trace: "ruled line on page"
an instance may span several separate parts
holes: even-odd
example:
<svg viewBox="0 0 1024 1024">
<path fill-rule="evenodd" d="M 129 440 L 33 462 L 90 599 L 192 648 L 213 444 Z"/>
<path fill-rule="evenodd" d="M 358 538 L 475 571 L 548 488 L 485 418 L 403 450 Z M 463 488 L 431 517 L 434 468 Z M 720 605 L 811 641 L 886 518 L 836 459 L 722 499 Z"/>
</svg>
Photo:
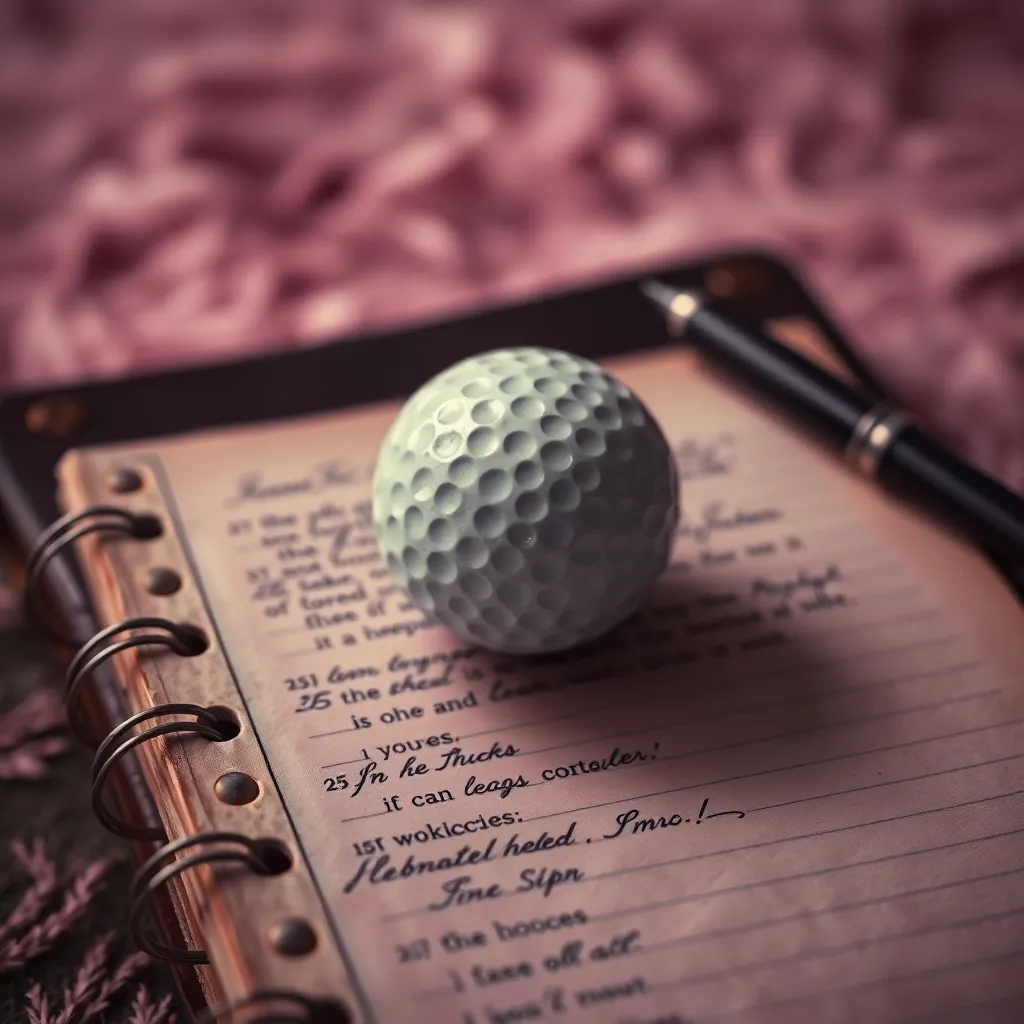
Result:
<svg viewBox="0 0 1024 1024">
<path fill-rule="evenodd" d="M 348 728 L 340 729 L 314 734 L 307 736 L 307 739 L 317 739 L 322 738 L 359 731 L 356 727 L 350 727 Z"/>
<path fill-rule="evenodd" d="M 826 991 L 766 1002 L 750 1008 L 718 1014 L 702 1015 L 702 1021 L 741 1019 L 751 1013 L 760 1013 L 768 1009 L 816 1001 L 836 994 L 870 990 L 909 980 L 930 977 L 937 974 L 981 966 L 986 966 L 1024 957 L 1024 947 L 1012 951 L 971 959 L 963 960 L 953 964 L 944 964 L 881 977 L 857 983 L 833 987 Z"/>
<path fill-rule="evenodd" d="M 867 749 L 754 772 L 705 783 L 669 790 L 664 792 L 677 792 L 749 778 L 758 778 L 776 773 L 899 749 L 903 749 L 941 740 L 952 739 L 1024 723 L 1024 719 L 1014 719 L 965 730 L 902 742 L 898 744 Z M 824 730 L 820 726 L 804 730 L 799 730 L 763 740 L 750 740 L 729 744 L 717 744 L 710 747 L 658 756 L 656 760 L 636 761 L 616 768 L 617 775 L 632 770 L 684 759 L 693 756 L 752 745 L 772 739 L 783 739 Z M 575 809 L 567 809 L 548 815 L 532 817 L 526 820 L 538 820 L 543 817 L 557 816 L 647 797 L 627 797 L 601 804 L 589 805 Z M 567 781 L 575 776 L 569 775 L 562 778 L 556 778 L 530 783 L 530 788 L 553 785 Z M 843 725 L 856 725 L 857 721 L 849 721 Z"/>
<path fill-rule="evenodd" d="M 863 828 L 921 817 L 1024 795 L 1024 788 L 1013 791 L 901 814 L 848 825 L 838 826 L 767 840 L 655 862 L 636 865 L 629 865 L 599 873 L 589 873 L 579 884 L 585 884 L 623 875 L 641 873 L 652 870 L 684 864 L 713 857 L 783 845 L 802 840 L 855 831 Z M 946 847 L 941 846 L 928 850 L 936 853 Z M 1023 827 L 1006 834 L 1024 831 Z"/>
<path fill-rule="evenodd" d="M 838 634 L 846 634 L 859 631 L 876 629 L 898 624 L 929 621 L 939 618 L 944 614 L 942 610 L 933 606 L 862 622 L 835 624 L 799 633 L 801 639 L 811 639 Z"/>
<path fill-rule="evenodd" d="M 610 920 L 625 915 L 657 910 L 673 906 L 752 891 L 771 885 L 802 881 L 808 878 L 821 877 L 857 868 L 885 864 L 915 856 L 942 852 L 953 849 L 1024 834 L 1024 827 L 967 839 L 856 861 L 851 861 L 833 867 L 813 869 L 795 874 L 764 879 L 658 901 L 640 905 L 635 905 L 591 915 L 590 919 L 596 921 Z M 688 859 L 697 860 L 730 853 L 733 850 L 720 850 L 694 856 Z M 772 841 L 766 845 L 771 845 L 789 840 Z M 899 892 L 887 898 L 898 898 Z M 809 838 L 809 836 L 799 836 L 794 839 Z"/>
<path fill-rule="evenodd" d="M 335 767 L 358 763 L 360 763 L 366 760 L 364 757 L 360 757 L 323 765 L 319 766 L 323 770 Z"/>
<path fill-rule="evenodd" d="M 844 582 L 855 582 L 862 579 L 877 580 L 907 575 L 907 566 L 901 561 L 890 560 L 879 565 L 867 564 L 858 564 L 854 570 L 843 574 Z"/>
<path fill-rule="evenodd" d="M 939 922 L 898 933 L 893 933 L 881 936 L 868 936 L 835 946 L 814 948 L 757 961 L 752 961 L 719 970 L 683 976 L 668 982 L 655 983 L 650 987 L 655 990 L 665 990 L 687 985 L 694 985 L 727 979 L 759 970 L 772 969 L 784 964 L 797 964 L 813 960 L 824 959 L 877 944 L 900 941 L 938 932 L 949 931 L 1021 915 L 1024 908 L 1012 908 L 953 922 Z M 634 955 L 642 955 L 643 949 L 638 949 Z"/>
<path fill-rule="evenodd" d="M 997 687 L 981 691 L 949 697 L 928 703 L 890 709 L 886 711 L 844 720 L 823 722 L 805 728 L 704 747 L 658 757 L 658 761 L 666 761 L 706 753 L 715 753 L 757 744 L 789 739 L 872 722 L 878 722 L 917 713 L 937 710 L 948 706 L 994 697 L 1002 691 Z M 672 729 L 692 723 L 689 719 L 681 719 L 624 731 L 618 731 L 595 737 L 576 738 L 566 743 L 528 750 L 520 750 L 516 757 L 523 758 L 538 754 L 573 748 L 584 747 L 593 743 L 602 743 L 640 734 Z"/>
<path fill-rule="evenodd" d="M 1024 826 L 1016 829 L 858 861 L 850 861 L 833 867 L 812 869 L 790 875 L 773 877 L 641 905 L 636 905 L 591 915 L 590 920 L 606 920 L 626 914 L 633 914 L 757 889 L 770 885 L 819 877 L 860 867 L 889 863 L 909 857 L 938 852 L 1024 833 Z M 1010 792 L 846 826 L 840 826 L 749 844 L 690 855 L 665 861 L 629 866 L 598 874 L 587 874 L 575 884 L 584 884 L 627 874 L 641 874 L 648 871 L 743 852 L 852 831 L 862 828 L 920 817 L 1023 795 L 1023 789 Z M 421 907 L 383 915 L 379 920 L 386 921 L 421 915 L 430 912 Z M 514 898 L 519 893 L 504 893 L 502 899 Z"/>
<path fill-rule="evenodd" d="M 968 661 L 955 663 L 925 672 L 906 673 L 867 683 L 833 687 L 821 695 L 822 699 L 860 694 L 874 689 L 887 688 L 905 682 L 912 682 L 960 673 L 976 672 L 984 665 L 982 661 L 975 659 Z M 559 715 L 502 725 L 492 728 L 469 733 L 461 733 L 461 741 L 469 739 L 523 729 L 617 711 L 625 707 L 636 708 L 662 702 L 662 696 L 656 696 L 643 701 L 618 702 L 594 708 L 576 710 Z M 764 711 L 806 701 L 806 694 L 799 694 L 780 699 L 747 705 L 689 719 L 685 724 L 696 724 Z M 797 680 L 798 676 L 789 675 L 779 681 Z M 769 677 L 769 682 L 776 682 L 775 677 Z"/>
<path fill-rule="evenodd" d="M 392 813 L 391 811 L 385 810 L 346 818 L 338 819 L 339 823 L 348 823 L 365 820 Z"/>
<path fill-rule="evenodd" d="M 643 794 L 568 808 L 533 816 L 524 820 L 533 821 L 579 813 L 583 811 L 680 792 L 752 778 L 760 778 L 772 774 L 896 750 L 905 749 L 929 743 L 973 735 L 1021 724 L 1024 719 L 1014 719 L 964 730 L 851 752 L 743 774 Z M 615 769 L 620 773 L 633 767 L 661 763 L 692 755 L 688 752 L 677 755 L 668 755 L 655 762 L 638 762 Z M 530 788 L 553 784 L 565 780 L 556 779 L 531 784 Z M 697 753 L 707 753 L 703 750 Z"/>
<path fill-rule="evenodd" d="M 863 603 L 869 601 L 873 603 L 896 599 L 901 599 L 920 592 L 921 588 L 919 584 L 904 584 L 897 587 L 887 587 L 881 590 L 861 592 L 857 594 L 857 600 Z"/>
<path fill-rule="evenodd" d="M 829 792 L 749 809 L 746 813 L 750 814 L 798 804 L 833 798 L 846 795 L 894 786 L 909 782 L 922 781 L 946 775 L 950 775 L 1024 758 L 1024 752 L 1017 754 L 1005 756 L 916 775 Z M 344 822 L 357 821 L 384 815 L 392 812 L 382 811 L 340 820 Z M 728 850 L 714 852 L 721 853 L 744 850 L 749 847 L 733 847 Z M 946 810 L 965 805 L 950 805 L 936 810 Z M 622 802 L 644 799 L 640 797 L 626 798 Z M 854 825 L 846 828 L 858 828 L 864 826 Z M 789 840 L 776 840 L 772 842 L 783 842 Z M 689 788 L 701 788 L 699 785 Z M 878 822 L 870 822 L 865 824 L 874 824 Z M 360 762 L 364 759 L 360 758 L 356 762 Z M 1017 795 L 1013 793 L 1004 795 Z M 603 841 L 598 838 L 597 842 Z"/>
<path fill-rule="evenodd" d="M 1024 865 L 997 872 L 966 878 L 959 878 L 948 882 L 831 905 L 814 910 L 806 910 L 784 915 L 780 915 L 728 927 L 695 932 L 675 938 L 643 946 L 638 952 L 674 948 L 699 942 L 747 934 L 751 932 L 784 924 L 813 919 L 889 903 L 905 899 L 947 891 L 982 882 L 1000 880 L 1024 873 Z"/>
<path fill-rule="evenodd" d="M 958 774 L 962 772 L 1017 760 L 1024 758 L 1024 752 L 1017 754 L 1008 755 L 977 762 L 881 782 L 877 782 L 807 797 L 797 798 L 749 809 L 748 813 L 753 813 L 842 796 L 898 785 L 908 782 L 928 780 L 946 775 Z"/>
<path fill-rule="evenodd" d="M 844 517 L 831 520 L 825 525 L 799 529 L 800 536 L 806 541 L 824 537 L 831 537 L 840 532 L 847 536 L 856 531 L 862 526 L 862 522 L 855 518 Z M 880 550 L 877 542 L 862 550 L 874 552 Z"/>
<path fill-rule="evenodd" d="M 941 611 L 933 607 L 926 607 L 862 622 L 827 624 L 808 617 L 796 621 L 790 620 L 774 623 L 785 629 L 807 626 L 799 631 L 799 638 L 803 640 L 838 633 L 844 634 L 879 628 L 897 623 L 924 621 L 941 617 Z M 693 635 L 707 633 L 707 626 L 712 626 L 721 621 L 720 616 L 712 615 L 690 619 L 679 623 L 679 632 L 673 639 L 684 640 Z M 735 634 L 746 630 L 764 629 L 769 623 L 765 621 L 757 621 L 747 626 L 735 627 Z M 859 601 L 874 600 L 874 595 L 857 595 Z M 940 638 L 944 640 L 950 634 L 943 634 Z"/>
<path fill-rule="evenodd" d="M 868 683 L 833 688 L 820 696 L 822 701 L 854 696 L 869 692 L 890 689 L 905 683 L 976 671 L 984 665 L 980 660 L 951 664 L 929 672 L 907 673 Z M 460 741 L 569 720 L 601 715 L 626 709 L 642 708 L 662 702 L 660 695 L 641 701 L 619 702 L 583 710 L 461 734 Z M 669 725 L 651 728 L 670 728 L 702 724 L 768 711 L 804 702 L 807 696 L 800 694 L 775 700 L 677 720 Z M 948 699 L 955 702 L 996 695 L 1001 692 L 998 688 Z M 319 766 L 324 769 L 362 762 L 366 758 L 359 757 Z M 329 733 L 316 734 L 309 739 L 358 731 L 353 728 Z M 616 733 L 597 739 L 612 739 L 632 733 Z M 571 746 L 577 743 L 598 741 L 587 739 L 562 746 Z M 633 732 L 644 732 L 652 729 L 640 729 Z M 839 724 L 855 724 L 864 720 Z M 544 750 L 561 749 L 553 746 Z M 826 723 L 819 728 L 831 727 Z M 892 714 L 906 713 L 901 710 Z"/>
<path fill-rule="evenodd" d="M 920 583 L 912 579 L 908 581 L 908 571 L 904 563 L 890 559 L 877 564 L 864 560 L 865 549 L 841 549 L 829 548 L 827 553 L 816 554 L 812 549 L 805 548 L 801 553 L 806 560 L 820 565 L 853 562 L 854 568 L 843 571 L 840 582 L 849 584 L 865 580 L 873 582 L 897 579 L 905 581 L 896 586 L 890 583 L 887 588 L 910 593 L 920 590 Z M 725 582 L 736 578 L 720 568 L 709 567 L 696 562 L 704 547 L 696 545 L 692 548 L 686 546 L 673 550 L 667 569 L 678 572 L 690 571 L 704 583 Z M 771 572 L 776 561 L 785 561 L 788 567 L 797 570 L 802 566 L 792 565 L 792 553 L 780 553 L 780 557 L 761 561 L 759 572 L 764 575 Z M 757 566 L 748 564 L 747 568 L 753 573 Z"/>
<path fill-rule="evenodd" d="M 872 658 L 889 656 L 893 654 L 907 654 L 949 646 L 958 642 L 960 638 L 958 634 L 952 633 L 941 634 L 941 635 L 907 643 L 862 651 L 852 652 L 830 659 L 827 663 L 823 663 L 823 667 Z"/>
</svg>

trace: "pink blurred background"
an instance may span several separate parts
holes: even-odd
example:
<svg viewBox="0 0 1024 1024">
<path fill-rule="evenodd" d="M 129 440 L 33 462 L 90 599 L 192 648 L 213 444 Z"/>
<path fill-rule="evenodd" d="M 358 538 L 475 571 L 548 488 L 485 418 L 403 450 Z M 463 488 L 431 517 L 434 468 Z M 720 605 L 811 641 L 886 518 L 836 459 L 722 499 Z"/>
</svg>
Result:
<svg viewBox="0 0 1024 1024">
<path fill-rule="evenodd" d="M 1020 0 L 524 0 L 458 3 L 376 0 L 0 0 L 0 386 L 28 385 L 141 370 L 321 342 L 340 332 L 415 319 L 735 245 L 771 245 L 798 264 L 883 378 L 948 440 L 1015 487 L 1024 487 L 1024 8 Z"/>
</svg>

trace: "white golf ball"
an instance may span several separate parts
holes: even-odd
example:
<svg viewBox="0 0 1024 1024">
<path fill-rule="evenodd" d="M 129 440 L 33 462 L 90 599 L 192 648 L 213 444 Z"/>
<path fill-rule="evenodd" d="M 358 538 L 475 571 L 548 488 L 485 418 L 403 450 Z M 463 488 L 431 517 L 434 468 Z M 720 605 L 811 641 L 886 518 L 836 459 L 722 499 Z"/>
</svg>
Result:
<svg viewBox="0 0 1024 1024">
<path fill-rule="evenodd" d="M 666 566 L 679 516 L 679 484 L 672 452 L 657 422 L 632 391 L 590 360 L 552 349 L 525 347 L 492 351 L 458 363 L 426 383 L 408 400 L 382 443 L 373 480 L 373 517 L 379 543 L 392 575 L 424 611 L 465 641 L 494 650 L 524 653 L 556 652 L 597 638 L 633 614 Z"/>
</svg>

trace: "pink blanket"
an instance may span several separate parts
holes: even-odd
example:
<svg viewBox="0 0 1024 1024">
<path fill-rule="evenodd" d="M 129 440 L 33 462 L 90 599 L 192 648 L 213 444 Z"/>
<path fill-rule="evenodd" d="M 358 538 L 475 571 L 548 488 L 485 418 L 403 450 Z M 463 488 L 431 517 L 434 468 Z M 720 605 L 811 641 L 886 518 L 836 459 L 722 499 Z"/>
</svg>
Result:
<svg viewBox="0 0 1024 1024">
<path fill-rule="evenodd" d="M 0 14 L 0 384 L 21 386 L 317 343 L 339 332 L 430 315 L 724 246 L 768 243 L 799 263 L 880 373 L 927 422 L 1009 484 L 1024 487 L 1024 4 L 1019 0 L 520 0 L 450 3 L 373 0 L 6 0 Z"/>
</svg>

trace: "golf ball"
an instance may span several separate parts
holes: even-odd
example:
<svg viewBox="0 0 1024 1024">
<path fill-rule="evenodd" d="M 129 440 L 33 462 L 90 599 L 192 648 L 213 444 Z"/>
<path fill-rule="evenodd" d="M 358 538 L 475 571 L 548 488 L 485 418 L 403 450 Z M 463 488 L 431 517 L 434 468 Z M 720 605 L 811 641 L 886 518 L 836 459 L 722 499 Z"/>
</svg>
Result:
<svg viewBox="0 0 1024 1024">
<path fill-rule="evenodd" d="M 658 424 L 632 391 L 590 360 L 548 348 L 522 347 L 493 351 L 461 361 L 427 382 L 407 401 L 382 443 L 373 478 L 373 519 L 380 546 L 393 577 L 425 612 L 465 641 L 494 650 L 525 653 L 554 652 L 593 640 L 632 615 L 665 568 L 679 515 L 679 486 L 673 454 Z"/>
</svg>

